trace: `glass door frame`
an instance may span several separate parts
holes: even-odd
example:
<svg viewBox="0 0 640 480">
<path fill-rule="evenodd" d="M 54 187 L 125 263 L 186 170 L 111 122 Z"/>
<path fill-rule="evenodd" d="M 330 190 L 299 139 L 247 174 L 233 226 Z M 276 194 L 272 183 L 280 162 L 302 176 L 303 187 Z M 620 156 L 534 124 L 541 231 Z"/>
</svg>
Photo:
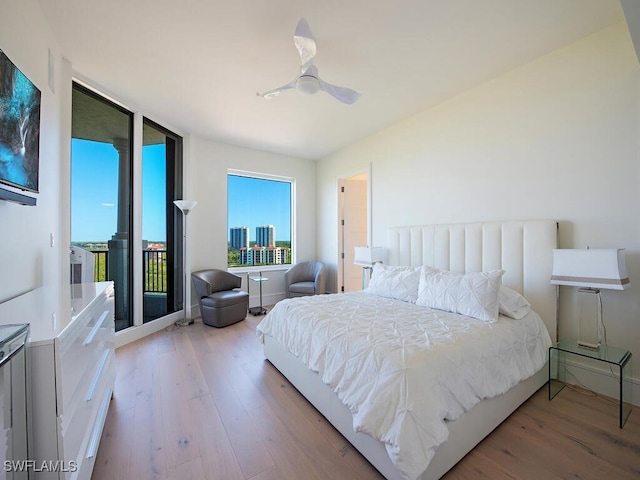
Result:
<svg viewBox="0 0 640 480">
<path fill-rule="evenodd" d="M 135 232 L 135 208 L 134 197 L 135 189 L 134 182 L 136 182 L 135 165 L 136 142 L 134 136 L 136 132 L 135 124 L 136 114 L 127 108 L 81 82 L 74 79 L 71 90 L 76 90 L 86 96 L 128 117 L 128 148 L 126 152 L 129 158 L 127 176 L 128 174 L 129 190 L 123 193 L 128 202 L 127 208 L 128 212 L 127 219 L 127 246 L 128 258 L 126 267 L 127 283 L 125 304 L 126 316 L 126 326 L 120 330 L 124 330 L 136 324 L 136 314 L 135 309 L 137 301 L 136 294 L 136 282 L 134 265 L 136 250 L 131 248 L 134 244 L 139 232 Z M 73 186 L 70 181 L 70 228 L 73 224 L 73 210 L 72 206 Z M 73 162 L 73 152 L 71 148 L 70 153 L 69 175 L 72 176 Z M 72 101 L 71 111 L 72 115 L 71 142 L 73 139 L 73 122 L 74 106 Z M 116 287 L 116 303 L 117 297 L 118 286 Z M 117 193 L 119 203 L 121 199 Z M 116 225 L 116 234 L 118 229 Z"/>
<path fill-rule="evenodd" d="M 134 201 L 136 221 L 136 238 L 143 239 L 142 229 L 143 217 L 142 187 L 143 177 L 142 171 L 144 139 L 143 133 L 145 126 L 151 127 L 164 135 L 168 141 L 165 155 L 167 160 L 171 155 L 172 168 L 166 170 L 165 186 L 172 186 L 172 191 L 166 190 L 166 232 L 167 266 L 173 268 L 167 268 L 167 294 L 168 310 L 167 315 L 176 315 L 182 312 L 183 293 L 182 254 L 183 250 L 181 212 L 174 206 L 173 201 L 182 198 L 183 186 L 183 138 L 170 130 L 140 114 L 136 114 L 134 122 L 136 135 L 134 142 L 137 157 L 134 162 L 137 175 L 134 189 L 135 195 Z M 142 242 L 136 243 L 134 267 L 135 271 L 136 305 L 135 325 L 143 325 L 144 321 L 144 286 L 143 255 Z"/>
</svg>

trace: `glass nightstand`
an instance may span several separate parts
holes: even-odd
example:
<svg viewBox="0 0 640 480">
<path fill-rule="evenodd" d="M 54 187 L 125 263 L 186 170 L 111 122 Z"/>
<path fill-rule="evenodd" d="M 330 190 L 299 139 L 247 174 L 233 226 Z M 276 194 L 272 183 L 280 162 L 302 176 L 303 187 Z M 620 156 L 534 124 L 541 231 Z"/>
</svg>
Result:
<svg viewBox="0 0 640 480">
<path fill-rule="evenodd" d="M 263 315 L 267 313 L 267 310 L 263 306 L 263 297 L 262 286 L 263 282 L 270 280 L 263 276 L 261 271 L 258 276 L 252 276 L 248 272 L 247 276 L 248 280 L 247 285 L 247 293 L 249 293 L 249 285 L 250 281 L 259 283 L 259 307 L 250 307 L 248 312 L 255 316 L 259 315 Z"/>
<path fill-rule="evenodd" d="M 550 401 L 565 387 L 567 356 L 576 355 L 608 364 L 612 371 L 614 376 L 619 382 L 619 425 L 622 429 L 632 409 L 632 364 L 631 359 L 632 355 L 629 351 L 615 347 L 603 345 L 597 350 L 582 347 L 573 339 L 564 339 L 549 348 L 549 379 L 548 388 Z"/>
</svg>

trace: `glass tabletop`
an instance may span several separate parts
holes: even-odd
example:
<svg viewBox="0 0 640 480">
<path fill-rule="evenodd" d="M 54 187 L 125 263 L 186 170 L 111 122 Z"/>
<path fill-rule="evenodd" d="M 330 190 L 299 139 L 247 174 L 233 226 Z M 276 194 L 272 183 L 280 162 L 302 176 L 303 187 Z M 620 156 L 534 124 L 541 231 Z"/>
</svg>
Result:
<svg viewBox="0 0 640 480">
<path fill-rule="evenodd" d="M 629 351 L 619 348 L 602 344 L 598 350 L 583 347 L 578 344 L 577 340 L 573 339 L 564 339 L 557 342 L 558 343 L 551 347 L 562 351 L 568 352 L 586 357 L 604 361 L 619 365 L 625 363 L 630 355 Z"/>
<path fill-rule="evenodd" d="M 261 275 L 259 276 L 249 276 L 248 278 L 253 281 L 258 282 L 262 282 L 267 281 L 270 279 Z"/>
</svg>

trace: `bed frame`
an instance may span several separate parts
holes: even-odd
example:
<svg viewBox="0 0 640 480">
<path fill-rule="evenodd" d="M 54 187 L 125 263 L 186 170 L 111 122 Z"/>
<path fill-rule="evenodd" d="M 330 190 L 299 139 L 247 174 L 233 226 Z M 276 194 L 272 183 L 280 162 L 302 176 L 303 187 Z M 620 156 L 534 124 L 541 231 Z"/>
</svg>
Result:
<svg viewBox="0 0 640 480">
<path fill-rule="evenodd" d="M 460 273 L 504 269 L 503 284 L 523 294 L 542 318 L 553 341 L 557 339 L 557 288 L 550 284 L 552 265 L 552 249 L 557 247 L 557 222 L 553 220 L 516 221 L 420 226 L 391 228 L 388 232 L 389 265 L 428 265 Z M 351 413 L 338 397 L 320 378 L 269 336 L 264 337 L 264 352 L 266 357 L 332 424 L 355 447 L 389 480 L 403 480 L 402 475 L 392 464 L 382 443 L 353 430 Z M 546 365 L 537 374 L 515 386 L 505 394 L 482 402 L 456 420 L 447 422 L 450 434 L 447 441 L 439 447 L 427 470 L 420 476 L 422 480 L 439 479 L 548 380 Z"/>
</svg>

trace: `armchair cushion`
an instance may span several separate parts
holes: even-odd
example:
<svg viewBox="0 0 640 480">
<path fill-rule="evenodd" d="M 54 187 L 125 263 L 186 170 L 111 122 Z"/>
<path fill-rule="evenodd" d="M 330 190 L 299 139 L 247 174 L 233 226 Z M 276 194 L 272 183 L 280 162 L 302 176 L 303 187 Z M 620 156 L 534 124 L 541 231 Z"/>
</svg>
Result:
<svg viewBox="0 0 640 480">
<path fill-rule="evenodd" d="M 315 293 L 315 282 L 298 282 L 293 284 L 289 285 L 289 290 L 291 294 L 314 295 Z"/>
<path fill-rule="evenodd" d="M 205 306 L 221 308 L 232 305 L 235 305 L 242 297 L 247 296 L 246 292 L 238 290 L 228 291 L 216 292 L 206 297 L 201 298 L 201 303 Z"/>
</svg>

